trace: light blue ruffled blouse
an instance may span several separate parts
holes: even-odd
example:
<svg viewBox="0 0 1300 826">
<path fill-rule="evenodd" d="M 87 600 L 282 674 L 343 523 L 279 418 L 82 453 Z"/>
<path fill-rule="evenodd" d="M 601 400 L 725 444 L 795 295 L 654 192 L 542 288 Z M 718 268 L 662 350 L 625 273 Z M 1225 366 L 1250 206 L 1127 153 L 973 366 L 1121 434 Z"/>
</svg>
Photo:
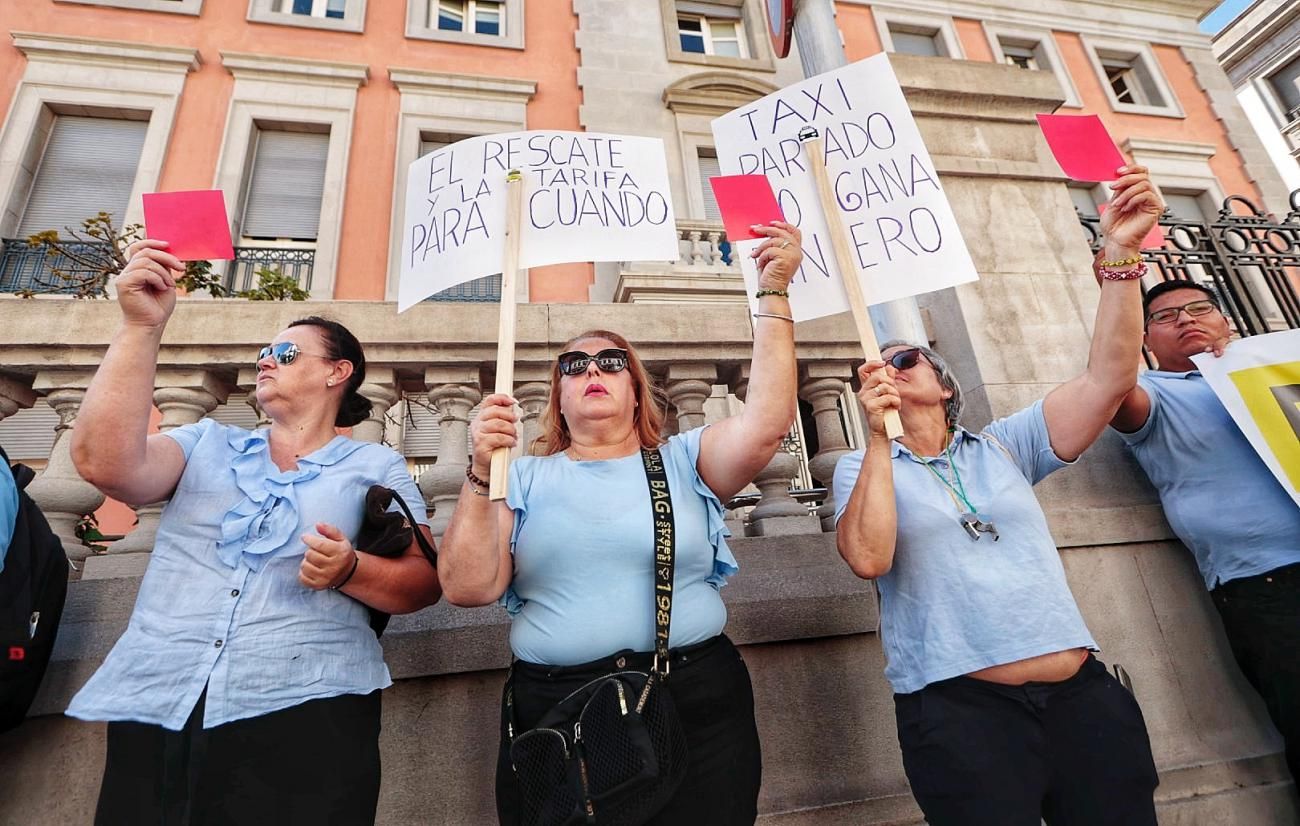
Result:
<svg viewBox="0 0 1300 826">
<path fill-rule="evenodd" d="M 316 698 L 372 692 L 392 684 L 365 606 L 338 591 L 312 591 L 298 581 L 304 533 L 314 533 L 316 522 L 329 522 L 354 541 L 362 523 L 364 495 L 372 483 L 395 488 L 422 523 L 426 521 L 424 504 L 401 456 L 386 447 L 340 436 L 298 461 L 298 468 L 281 472 L 269 458 L 268 430 L 248 431 L 208 419 L 167 432 L 185 452 L 186 466 L 174 495 L 163 511 L 156 541 L 127 629 L 101 666 L 73 700 L 66 714 L 85 720 L 132 720 L 180 730 L 207 685 L 204 728 L 281 710 Z"/>
<path fill-rule="evenodd" d="M 622 650 L 653 651 L 653 513 L 641 454 L 616 459 L 576 462 L 561 453 L 545 457 L 524 457 L 511 463 L 507 504 L 516 512 L 512 543 L 515 571 L 503 602 L 512 619 L 510 643 L 516 657 L 529 662 L 561 666 L 584 663 Z M 676 536 L 676 564 L 669 644 L 674 648 L 702 642 L 722 632 L 727 614 L 719 590 L 739 568 L 728 546 L 723 505 L 697 473 L 702 427 L 671 437 L 661 449 L 671 493 Z"/>
</svg>

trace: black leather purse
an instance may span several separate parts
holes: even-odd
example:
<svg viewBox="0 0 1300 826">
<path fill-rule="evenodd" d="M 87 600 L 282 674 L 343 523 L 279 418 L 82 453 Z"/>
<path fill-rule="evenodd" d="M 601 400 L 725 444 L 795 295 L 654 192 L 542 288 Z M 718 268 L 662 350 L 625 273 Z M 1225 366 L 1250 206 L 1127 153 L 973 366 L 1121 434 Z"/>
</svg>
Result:
<svg viewBox="0 0 1300 826">
<path fill-rule="evenodd" d="M 592 680 L 552 707 L 534 728 L 516 735 L 512 680 L 505 696 L 511 762 L 518 782 L 525 826 L 574 826 L 579 823 L 606 826 L 639 826 L 655 815 L 671 799 L 685 775 L 689 758 L 685 734 L 666 686 L 669 670 L 669 642 L 674 566 L 674 526 L 667 478 L 658 449 L 642 451 L 654 512 L 655 579 L 654 583 L 655 653 L 651 672 L 620 671 Z"/>
<path fill-rule="evenodd" d="M 354 548 L 359 552 L 390 558 L 401 556 L 414 539 L 431 565 L 437 569 L 437 550 L 424 533 L 416 528 L 417 523 L 410 509 L 401 496 L 392 489 L 377 484 L 370 486 L 365 497 L 362 525 Z M 391 615 L 368 606 L 370 624 L 377 636 L 381 636 L 389 621 Z M 398 503 L 401 513 L 388 510 L 393 502 Z"/>
</svg>

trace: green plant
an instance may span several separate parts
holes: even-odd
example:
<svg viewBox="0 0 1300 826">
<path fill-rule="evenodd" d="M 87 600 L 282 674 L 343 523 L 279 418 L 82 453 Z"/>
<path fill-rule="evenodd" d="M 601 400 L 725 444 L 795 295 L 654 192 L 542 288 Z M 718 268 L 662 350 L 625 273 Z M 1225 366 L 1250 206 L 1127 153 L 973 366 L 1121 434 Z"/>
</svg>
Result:
<svg viewBox="0 0 1300 826">
<path fill-rule="evenodd" d="M 16 295 L 27 298 L 50 293 L 70 294 L 77 298 L 107 297 L 106 285 L 109 279 L 121 271 L 127 264 L 126 250 L 132 243 L 143 238 L 143 226 L 135 223 L 118 230 L 110 213 L 100 211 L 96 216 L 83 220 L 80 231 L 65 227 L 69 237 L 61 236 L 59 230 L 49 230 L 31 235 L 27 240 L 32 247 L 41 247 L 50 263 L 49 279 L 37 276 L 38 287 L 19 290 Z M 299 287 L 294 279 L 270 268 L 257 269 L 258 287 L 234 292 L 226 287 L 219 276 L 214 275 L 211 261 L 187 261 L 184 275 L 176 281 L 178 286 L 190 294 L 206 291 L 215 298 L 236 297 L 250 300 L 301 301 L 311 297 L 307 291 Z"/>
<path fill-rule="evenodd" d="M 107 546 L 99 543 L 107 539 L 100 531 L 97 517 L 93 513 L 82 516 L 74 529 L 74 533 L 78 540 L 89 547 L 96 553 L 103 553 L 107 551 Z"/>
</svg>

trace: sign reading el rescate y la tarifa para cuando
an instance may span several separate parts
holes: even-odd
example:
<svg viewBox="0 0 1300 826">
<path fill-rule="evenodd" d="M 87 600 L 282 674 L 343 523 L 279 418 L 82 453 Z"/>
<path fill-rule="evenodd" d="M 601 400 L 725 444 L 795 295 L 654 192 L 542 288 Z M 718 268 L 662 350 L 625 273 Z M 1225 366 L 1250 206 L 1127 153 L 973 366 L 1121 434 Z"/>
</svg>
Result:
<svg viewBox="0 0 1300 826">
<path fill-rule="evenodd" d="M 793 317 L 802 321 L 849 310 L 815 183 L 806 163 L 798 135 L 803 127 L 813 126 L 821 137 L 838 219 L 844 222 L 850 241 L 850 257 L 868 305 L 910 296 L 976 280 L 977 274 L 931 160 L 887 57 L 882 54 L 797 83 L 737 109 L 711 122 L 722 174 L 764 174 L 769 178 L 786 219 L 802 229 L 804 261 L 790 288 Z M 737 255 L 752 297 L 758 274 L 748 252 L 756 242 L 740 242 Z"/>
<path fill-rule="evenodd" d="M 506 176 L 514 168 L 522 173 L 523 196 L 520 235 L 520 268 L 580 261 L 673 261 L 679 257 L 678 239 L 662 140 L 655 138 L 563 131 L 528 131 L 474 137 L 443 147 L 416 160 L 409 166 L 401 251 L 399 312 L 448 287 L 502 271 L 506 214 Z"/>
</svg>

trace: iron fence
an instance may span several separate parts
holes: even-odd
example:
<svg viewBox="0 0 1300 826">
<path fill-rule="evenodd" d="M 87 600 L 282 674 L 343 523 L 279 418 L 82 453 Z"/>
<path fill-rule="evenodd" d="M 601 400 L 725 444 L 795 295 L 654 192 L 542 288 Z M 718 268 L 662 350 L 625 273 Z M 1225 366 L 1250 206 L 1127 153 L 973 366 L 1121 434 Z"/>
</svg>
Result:
<svg viewBox="0 0 1300 826">
<path fill-rule="evenodd" d="M 258 271 L 264 269 L 270 270 L 292 278 L 301 289 L 311 290 L 315 253 L 315 249 L 272 247 L 234 247 L 235 258 L 228 267 L 223 286 L 235 291 L 254 289 L 258 286 Z"/>
<path fill-rule="evenodd" d="M 107 267 L 112 261 L 109 245 L 104 243 L 66 242 L 62 244 L 75 258 L 62 254 L 51 255 L 46 245 L 32 245 L 25 239 L 0 239 L 0 293 L 13 293 L 29 290 L 39 293 L 72 293 L 79 292 L 78 279 L 96 276 L 102 269 L 92 264 L 102 261 Z M 69 277 L 64 279 L 55 274 L 57 268 Z M 91 291 L 96 294 L 103 293 L 100 289 Z"/>
</svg>

